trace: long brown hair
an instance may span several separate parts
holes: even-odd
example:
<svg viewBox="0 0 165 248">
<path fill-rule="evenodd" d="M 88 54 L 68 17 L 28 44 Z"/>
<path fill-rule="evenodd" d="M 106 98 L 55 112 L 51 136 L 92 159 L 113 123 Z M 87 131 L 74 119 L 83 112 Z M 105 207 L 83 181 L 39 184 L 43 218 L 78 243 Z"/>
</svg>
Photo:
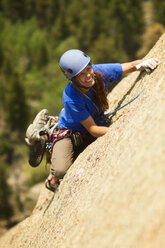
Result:
<svg viewBox="0 0 165 248">
<path fill-rule="evenodd" d="M 109 108 L 107 97 L 107 93 L 105 89 L 103 78 L 102 79 L 101 73 L 97 72 L 94 72 L 95 76 L 95 85 L 91 88 L 93 88 L 93 93 L 94 103 L 99 106 L 100 113 L 104 111 Z M 72 78 L 73 87 L 80 93 L 83 94 L 81 87 L 80 88 L 76 79 L 76 77 Z"/>
<path fill-rule="evenodd" d="M 95 73 L 95 85 L 93 87 L 93 95 L 95 103 L 99 105 L 100 107 L 100 112 L 105 111 L 109 106 L 107 98 L 107 93 L 105 89 L 103 78 L 102 79 L 101 73 L 97 72 L 93 72 Z"/>
</svg>

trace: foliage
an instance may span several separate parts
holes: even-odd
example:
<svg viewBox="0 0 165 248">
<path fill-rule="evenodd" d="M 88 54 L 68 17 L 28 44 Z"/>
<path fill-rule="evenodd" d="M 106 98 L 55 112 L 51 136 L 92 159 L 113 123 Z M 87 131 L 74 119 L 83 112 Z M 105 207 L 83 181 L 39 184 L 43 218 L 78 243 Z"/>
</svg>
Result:
<svg viewBox="0 0 165 248">
<path fill-rule="evenodd" d="M 142 12 L 142 1 L 140 0 L 132 1 L 128 0 L 124 1 L 120 0 L 116 1 L 117 0 L 111 0 L 109 7 L 111 10 L 112 25 L 111 26 L 114 33 L 112 37 L 116 37 L 116 41 L 117 43 L 117 39 L 122 40 L 123 48 L 123 49 L 127 54 L 130 59 L 133 59 L 135 56 L 135 52 L 140 46 L 140 34 L 142 34 L 144 25 L 144 18 Z M 120 35 L 121 37 L 117 36 Z"/>
<path fill-rule="evenodd" d="M 44 59 L 41 60 L 44 61 L 46 56 L 46 63 L 48 60 L 49 54 L 48 50 L 47 39 L 47 34 L 38 28 L 37 22 L 36 21 L 34 17 L 26 22 L 23 23 L 19 21 L 15 24 L 14 25 L 9 22 L 6 22 L 5 26 L 1 33 L 1 40 L 5 56 L 10 56 L 11 61 L 15 63 L 15 66 L 19 66 L 19 69 L 25 68 L 27 71 L 32 65 L 33 64 L 37 64 L 35 65 L 39 66 L 43 64 L 39 61 L 39 55 L 41 59 L 41 57 L 40 52 L 43 56 L 43 53 L 45 53 Z M 23 67 L 21 61 L 23 57 L 24 57 L 26 60 L 27 65 Z M 42 51 L 45 50 L 44 52 Z"/>
<path fill-rule="evenodd" d="M 123 34 L 120 37 L 122 48 L 127 52 L 127 56 L 131 58 L 135 55 L 136 50 L 139 48 L 140 42 L 137 38 L 143 30 L 143 23 L 144 23 L 142 11 L 142 0 L 137 0 L 133 1 L 127 0 L 123 2 L 122 0 L 102 0 L 104 1 L 96 0 L 89 1 L 85 0 L 81 1 L 73 0 L 72 1 L 60 0 L 56 1 L 50 0 L 46 1 L 40 0 L 26 0 L 23 6 L 21 5 L 19 0 L 15 1 L 15 4 L 11 3 L 11 0 L 6 1 L 2 0 L 2 10 L 4 15 L 12 21 L 17 20 L 16 26 L 24 20 L 23 25 L 25 25 L 25 29 L 22 34 L 26 31 L 28 20 L 32 18 L 37 20 L 36 24 L 44 34 L 45 30 L 50 31 L 49 36 L 50 40 L 57 46 L 61 41 L 66 39 L 70 36 L 74 36 L 79 43 L 79 48 L 87 51 L 91 49 L 94 41 L 96 41 L 103 32 L 108 38 L 114 39 L 116 43 L 118 39 L 118 33 Z M 15 34 L 14 39 L 21 36 Z M 28 40 L 32 36 L 27 37 L 23 35 Z M 33 28 L 33 24 L 28 26 Z M 19 31 L 19 27 L 15 32 Z"/>
<path fill-rule="evenodd" d="M 123 50 L 119 42 L 118 46 L 119 45 L 118 49 L 115 49 L 116 46 L 113 38 L 107 37 L 103 34 L 101 34 L 98 39 L 94 42 L 93 47 L 91 50 L 92 55 L 93 53 L 92 59 L 94 63 L 98 63 L 102 62 L 103 63 L 109 63 L 107 62 L 111 61 L 111 63 L 118 61 L 123 62 L 127 60 L 127 56 L 125 52 Z M 97 51 L 97 53 L 94 52 Z"/>
<path fill-rule="evenodd" d="M 142 33 L 144 20 L 143 19 L 141 1 L 139 0 L 133 1 L 133 2 L 129 0 L 125 1 L 119 0 L 107 0 L 101 1 L 97 0 L 91 1 L 81 1 L 73 0 L 66 10 L 66 20 L 67 30 L 77 38 L 79 42 L 81 49 L 88 51 L 93 47 L 93 42 L 99 39 L 99 38 L 102 33 L 109 39 L 109 38 L 113 39 L 116 46 L 111 49 L 117 49 L 119 45 L 118 43 L 122 44 L 121 48 L 126 52 L 128 57 L 131 58 L 135 57 L 135 51 L 139 48 L 140 44 L 140 40 L 138 38 L 140 33 Z M 97 53 L 97 50 L 94 52 Z"/>
<path fill-rule="evenodd" d="M 0 133 L 0 153 L 1 161 L 2 159 L 5 163 L 10 164 L 12 162 L 13 150 L 12 144 L 9 142 L 8 141 L 7 137 L 9 136 L 9 132 L 2 132 L 4 133 Z"/>
<path fill-rule="evenodd" d="M 12 193 L 10 188 L 8 184 L 7 183 L 7 164 L 3 161 L 1 159 L 0 174 L 0 219 L 8 219 L 12 216 L 13 212 L 12 206 L 11 205 L 9 201 L 11 194 Z"/>
<path fill-rule="evenodd" d="M 160 1 L 154 0 L 152 0 L 154 8 L 155 21 L 159 23 L 160 23 L 165 26 L 165 1 L 163 0 L 158 0 Z"/>
<path fill-rule="evenodd" d="M 0 174 L 0 219 L 8 219 L 12 216 L 13 212 L 13 210 L 10 201 L 9 201 L 11 193 L 11 189 L 7 182 L 8 176 L 9 164 L 11 161 L 13 150 L 12 146 L 7 142 L 6 138 L 6 134 L 4 134 L 0 133 Z"/>
<path fill-rule="evenodd" d="M 28 118 L 28 109 L 26 101 L 26 98 L 24 90 L 23 84 L 22 84 L 18 74 L 17 73 L 13 73 L 11 77 L 8 77 L 8 82 L 6 87 L 5 102 L 5 107 L 6 119 L 9 126 L 12 131 L 16 130 L 20 132 L 25 131 L 26 125 Z"/>
<path fill-rule="evenodd" d="M 54 56 L 57 60 L 58 61 L 60 57 L 63 52 L 73 48 L 74 47 L 76 49 L 80 48 L 79 47 L 78 41 L 74 36 L 70 36 L 64 40 L 62 40 L 60 44 L 56 47 L 54 54 Z"/>
<path fill-rule="evenodd" d="M 4 14 L 8 19 L 9 17 L 12 22 L 16 22 L 20 17 L 22 20 L 24 13 L 24 3 L 25 2 L 21 1 L 16 0 L 18 1 L 5 0 L 1 0 L 1 5 L 0 3 L 1 8 L 3 11 Z"/>
</svg>

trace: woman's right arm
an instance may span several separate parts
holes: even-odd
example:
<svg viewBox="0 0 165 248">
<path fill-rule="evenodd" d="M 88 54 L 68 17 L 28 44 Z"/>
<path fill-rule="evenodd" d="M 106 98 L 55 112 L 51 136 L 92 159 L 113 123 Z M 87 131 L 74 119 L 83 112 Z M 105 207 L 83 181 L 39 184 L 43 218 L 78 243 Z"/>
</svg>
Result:
<svg viewBox="0 0 165 248">
<path fill-rule="evenodd" d="M 99 137 L 105 135 L 108 130 L 108 127 L 101 126 L 97 126 L 95 122 L 92 117 L 93 116 L 89 116 L 86 120 L 82 121 L 81 123 L 90 134 L 95 137 Z"/>
</svg>

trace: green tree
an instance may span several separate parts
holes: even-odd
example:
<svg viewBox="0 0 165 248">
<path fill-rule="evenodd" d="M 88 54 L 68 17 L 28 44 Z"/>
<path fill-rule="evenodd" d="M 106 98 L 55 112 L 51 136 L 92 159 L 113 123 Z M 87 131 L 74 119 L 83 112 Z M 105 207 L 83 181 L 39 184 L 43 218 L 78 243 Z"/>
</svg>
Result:
<svg viewBox="0 0 165 248">
<path fill-rule="evenodd" d="M 11 195 L 11 190 L 8 184 L 7 183 L 7 168 L 7 164 L 5 164 L 1 159 L 0 174 L 0 218 L 3 219 L 9 219 L 13 214 L 13 210 L 9 200 Z"/>
<path fill-rule="evenodd" d="M 3 53 L 3 47 L 1 33 L 0 34 L 0 71 L 3 63 L 4 56 Z M 5 23 L 5 20 L 3 15 L 2 14 L 1 12 L 0 15 L 0 30 L 2 31 L 4 27 Z M 0 5 L 1 7 L 1 2 Z"/>
<path fill-rule="evenodd" d="M 142 34 L 144 26 L 144 22 L 142 8 L 142 1 L 140 0 L 136 0 L 132 1 L 128 0 L 122 1 L 124 0 L 111 0 L 108 6 L 110 10 L 109 14 L 110 24 L 109 26 L 111 30 L 111 32 L 110 32 L 113 37 L 117 37 L 116 42 L 118 38 L 119 33 L 120 35 L 120 39 L 122 39 L 123 46 L 123 50 L 127 53 L 130 59 L 134 59 L 136 55 L 136 52 L 139 48 L 141 44 L 140 41 L 140 34 Z"/>
<path fill-rule="evenodd" d="M 68 38 L 68 25 L 67 27 L 64 17 L 63 19 L 63 14 L 60 14 L 57 19 L 56 18 L 54 25 L 53 23 L 51 31 L 51 35 L 52 43 L 53 41 L 55 48 L 58 44 L 59 46 L 59 43 L 67 38 Z"/>
<path fill-rule="evenodd" d="M 66 16 L 65 25 L 67 25 L 70 34 L 75 35 L 80 44 L 80 48 L 86 51 L 93 49 L 93 43 L 97 40 L 99 40 L 100 35 L 103 34 L 109 39 L 113 39 L 115 43 L 114 49 L 118 49 L 120 46 L 120 52 L 122 48 L 122 50 L 127 54 L 129 59 L 135 58 L 136 52 L 139 48 L 141 44 L 140 41 L 139 36 L 143 31 L 144 24 L 142 8 L 142 1 L 140 0 L 131 1 L 129 0 L 124 1 L 120 0 L 102 0 L 104 1 L 95 0 L 89 1 L 85 0 L 81 1 L 73 0 L 68 7 L 66 11 Z"/>
<path fill-rule="evenodd" d="M 92 42 L 94 42 L 99 36 L 103 29 L 105 20 L 104 9 L 106 8 L 106 4 L 107 0 L 99 1 L 100 0 L 85 1 L 87 0 L 81 1 L 73 0 L 66 10 L 66 23 L 68 27 L 69 33 L 70 33 L 75 36 L 78 40 L 80 45 L 80 48 L 86 51 L 90 49 L 93 45 Z"/>
<path fill-rule="evenodd" d="M 20 77 L 15 71 L 8 79 L 8 82 L 6 87 L 5 102 L 5 107 L 6 119 L 9 126 L 12 131 L 16 130 L 17 131 L 21 134 L 23 132 L 24 132 L 27 125 L 28 120 L 29 116 L 29 111 L 27 103 L 27 101 L 23 84 Z"/>
<path fill-rule="evenodd" d="M 160 1 L 154 0 L 152 0 L 154 8 L 154 17 L 155 21 L 164 25 L 165 27 L 165 1 L 163 0 L 158 0 Z"/>
<path fill-rule="evenodd" d="M 28 19 L 35 16 L 36 10 L 36 1 L 34 0 L 25 0 L 25 15 L 26 19 Z"/>
<path fill-rule="evenodd" d="M 3 219 L 8 219 L 12 216 L 13 212 L 12 205 L 11 207 L 10 201 L 11 191 L 10 187 L 7 182 L 8 177 L 9 163 L 11 163 L 12 156 L 13 152 L 12 146 L 5 140 L 5 137 L 8 135 L 5 133 L 0 133 L 0 174 L 0 218 Z"/>
<path fill-rule="evenodd" d="M 45 27 L 49 28 L 48 27 L 54 23 L 59 15 L 59 14 L 62 15 L 64 10 L 65 10 L 66 6 L 69 5 L 69 0 L 68 1 L 64 0 L 46 0 L 48 1 L 42 0 L 35 0 L 36 6 L 36 14 L 39 25 L 41 28 Z M 63 18 L 65 19 L 64 15 Z"/>
<path fill-rule="evenodd" d="M 50 26 L 54 23 L 57 18 L 59 13 L 59 9 L 60 5 L 59 0 L 47 0 L 48 4 L 47 6 L 46 13 L 47 18 L 46 23 L 49 27 Z"/>
<path fill-rule="evenodd" d="M 20 19 L 24 19 L 25 10 L 24 7 L 24 1 L 16 0 L 15 1 L 9 0 L 1 0 L 1 7 L 3 12 L 5 16 L 11 20 L 13 22 L 15 22 L 19 20 Z"/>
<path fill-rule="evenodd" d="M 2 71 L 4 75 L 10 76 L 12 74 L 13 70 L 12 64 L 9 54 L 4 54 L 3 59 Z"/>
<path fill-rule="evenodd" d="M 0 153 L 1 161 L 3 161 L 8 164 L 10 164 L 12 162 L 13 154 L 14 148 L 13 150 L 12 144 L 8 141 L 10 140 L 6 138 L 10 136 L 10 135 L 8 131 L 3 131 L 5 132 L 1 132 L 0 135 Z"/>
<path fill-rule="evenodd" d="M 1 69 L 0 88 L 1 86 L 0 97 L 0 101 L 3 111 L 5 107 L 5 97 L 6 87 L 8 82 L 6 76 L 6 75 L 10 76 L 12 73 L 12 65 L 11 61 L 8 56 L 5 55 L 7 54 L 3 54 L 3 63 Z"/>
<path fill-rule="evenodd" d="M 47 47 L 45 42 L 42 42 L 38 48 L 37 49 L 34 59 L 35 64 L 36 64 L 40 67 L 44 66 L 48 63 L 49 59 Z"/>
<path fill-rule="evenodd" d="M 116 45 L 115 41 L 114 39 L 103 34 L 101 34 L 97 40 L 93 43 L 93 46 L 91 50 L 92 58 L 93 62 L 96 63 L 104 63 L 109 62 L 114 63 L 117 61 L 123 62 L 127 60 L 128 59 L 126 54 L 122 48 L 122 46 L 117 48 Z"/>
<path fill-rule="evenodd" d="M 0 42 L 0 71 L 1 69 L 1 65 L 2 67 L 4 57 L 3 54 L 3 50 Z"/>
<path fill-rule="evenodd" d="M 40 27 L 42 28 L 46 25 L 47 21 L 47 16 L 46 14 L 48 6 L 48 1 L 42 0 L 36 0 L 36 14 L 38 22 Z"/>
</svg>

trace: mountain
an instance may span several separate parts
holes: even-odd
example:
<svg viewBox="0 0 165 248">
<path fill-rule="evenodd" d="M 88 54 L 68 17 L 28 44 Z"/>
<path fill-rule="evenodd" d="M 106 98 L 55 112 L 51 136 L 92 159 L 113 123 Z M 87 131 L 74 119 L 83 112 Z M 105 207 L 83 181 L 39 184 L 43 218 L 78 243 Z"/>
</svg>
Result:
<svg viewBox="0 0 165 248">
<path fill-rule="evenodd" d="M 132 99 L 140 92 L 144 90 L 138 98 L 124 108 L 120 110 L 113 116 L 111 125 L 108 132 L 105 136 L 99 138 L 82 152 L 71 167 L 61 183 L 60 187 L 53 200 L 51 201 L 53 193 L 47 191 L 43 185 L 37 204 L 30 217 L 27 218 L 2 236 L 0 240 L 0 247 L 7 248 L 48 248 L 50 247 L 61 248 L 160 248 L 165 247 L 165 224 L 164 220 L 165 212 L 165 100 L 165 73 L 164 69 L 165 47 L 165 34 L 158 41 L 146 57 L 146 58 L 155 57 L 159 58 L 159 66 L 150 74 L 135 72 L 124 78 L 113 90 L 109 95 L 110 107 L 113 110 Z"/>
</svg>

